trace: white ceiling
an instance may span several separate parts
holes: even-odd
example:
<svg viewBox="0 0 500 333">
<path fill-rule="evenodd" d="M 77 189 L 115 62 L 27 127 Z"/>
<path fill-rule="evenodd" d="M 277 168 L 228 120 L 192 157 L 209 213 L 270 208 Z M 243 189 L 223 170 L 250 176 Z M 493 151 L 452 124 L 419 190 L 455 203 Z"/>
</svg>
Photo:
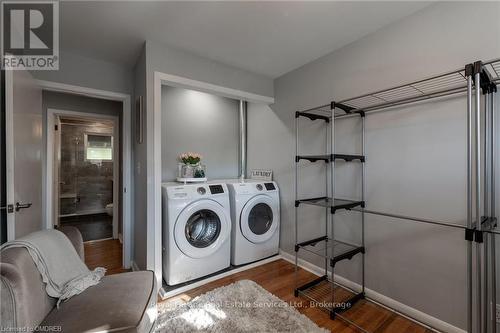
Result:
<svg viewBox="0 0 500 333">
<path fill-rule="evenodd" d="M 61 48 L 68 51 L 129 66 L 134 66 L 144 40 L 151 40 L 194 53 L 213 60 L 275 78 L 337 49 L 427 6 L 428 2 L 214 2 L 147 2 L 143 1 L 77 2 L 60 2 L 61 19 L 60 26 Z"/>
</svg>

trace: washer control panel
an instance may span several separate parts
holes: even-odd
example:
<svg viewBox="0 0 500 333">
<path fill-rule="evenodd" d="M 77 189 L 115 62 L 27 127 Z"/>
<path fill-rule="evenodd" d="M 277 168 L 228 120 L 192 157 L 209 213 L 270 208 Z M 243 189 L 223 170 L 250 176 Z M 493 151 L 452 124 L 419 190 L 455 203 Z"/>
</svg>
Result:
<svg viewBox="0 0 500 333">
<path fill-rule="evenodd" d="M 276 190 L 275 184 L 273 183 L 265 183 L 264 186 L 265 186 L 267 191 Z"/>
<path fill-rule="evenodd" d="M 262 183 L 255 181 L 250 181 L 243 183 L 231 183 L 232 187 L 230 188 L 236 193 L 242 195 L 248 195 L 260 193 L 271 192 L 277 192 L 278 190 L 277 184 L 274 182 L 262 182 Z"/>
<path fill-rule="evenodd" d="M 210 193 L 213 194 L 219 194 L 224 193 L 224 189 L 222 185 L 209 185 Z"/>
<path fill-rule="evenodd" d="M 166 193 L 169 198 L 174 199 L 178 199 L 187 200 L 191 199 L 204 197 L 208 197 L 212 195 L 227 195 L 228 193 L 227 186 L 224 184 L 186 184 L 188 185 L 170 186 L 166 187 Z"/>
</svg>

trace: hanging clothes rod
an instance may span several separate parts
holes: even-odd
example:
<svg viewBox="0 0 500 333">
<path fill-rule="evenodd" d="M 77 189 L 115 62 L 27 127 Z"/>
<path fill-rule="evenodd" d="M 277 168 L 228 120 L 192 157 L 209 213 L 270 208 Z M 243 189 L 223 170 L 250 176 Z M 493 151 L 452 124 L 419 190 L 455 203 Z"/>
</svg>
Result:
<svg viewBox="0 0 500 333">
<path fill-rule="evenodd" d="M 352 210 L 360 212 L 364 212 L 370 214 L 383 216 L 412 221 L 419 222 L 436 225 L 466 230 L 468 226 L 462 224 L 452 223 L 448 222 L 422 218 L 411 216 L 402 215 L 383 212 L 359 208 L 353 208 Z"/>
</svg>

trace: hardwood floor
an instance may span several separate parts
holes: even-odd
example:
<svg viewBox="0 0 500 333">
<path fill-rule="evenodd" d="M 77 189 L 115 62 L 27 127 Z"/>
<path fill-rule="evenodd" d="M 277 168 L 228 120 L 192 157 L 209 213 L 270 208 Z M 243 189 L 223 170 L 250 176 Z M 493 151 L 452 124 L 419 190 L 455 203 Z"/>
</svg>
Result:
<svg viewBox="0 0 500 333">
<path fill-rule="evenodd" d="M 247 279 L 254 281 L 273 294 L 294 306 L 318 325 L 337 333 L 350 333 L 359 332 L 354 327 L 350 326 L 340 319 L 331 320 L 326 312 L 317 307 L 312 307 L 306 299 L 293 297 L 294 285 L 294 265 L 281 259 L 276 261 L 228 276 L 175 296 L 164 301 L 179 301 L 186 302 L 195 297 L 211 290 L 240 280 Z M 370 302 L 363 300 L 354 305 L 350 310 L 344 313 L 346 317 L 369 332 L 378 333 L 430 333 L 431 331 L 407 319 Z M 122 244 L 117 240 L 107 240 L 103 241 L 89 242 L 84 244 L 85 252 L 85 262 L 90 269 L 100 266 L 107 268 L 107 274 L 115 274 L 128 271 L 122 268 Z M 298 269 L 300 283 L 305 283 L 317 277 L 306 270 Z"/>
<path fill-rule="evenodd" d="M 91 269 L 98 267 L 103 267 L 107 269 L 106 275 L 116 274 L 128 271 L 122 267 L 122 245 L 119 240 L 110 239 L 112 240 L 107 240 L 87 242 L 84 243 L 85 261 L 86 265 Z"/>
<path fill-rule="evenodd" d="M 317 307 L 311 307 L 308 301 L 302 297 L 297 298 L 293 296 L 294 284 L 294 265 L 281 259 L 276 261 L 228 276 L 170 298 L 164 301 L 181 301 L 186 302 L 195 297 L 216 288 L 244 279 L 253 280 L 271 293 L 294 306 L 318 325 L 337 333 L 349 333 L 360 332 L 355 327 L 350 326 L 340 319 L 331 320 L 328 313 Z M 379 333 L 430 333 L 431 331 L 407 319 L 366 300 L 362 300 L 354 305 L 350 310 L 344 313 L 347 318 L 366 330 L 370 332 Z M 305 283 L 317 277 L 304 269 L 298 269 L 300 283 Z"/>
</svg>

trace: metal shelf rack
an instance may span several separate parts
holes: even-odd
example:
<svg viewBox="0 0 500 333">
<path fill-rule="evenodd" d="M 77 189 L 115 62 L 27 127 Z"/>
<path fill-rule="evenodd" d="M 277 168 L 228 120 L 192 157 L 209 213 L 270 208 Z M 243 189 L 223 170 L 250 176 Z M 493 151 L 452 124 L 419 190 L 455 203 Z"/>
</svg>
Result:
<svg viewBox="0 0 500 333">
<path fill-rule="evenodd" d="M 365 296 L 364 260 L 365 246 L 364 223 L 366 213 L 400 219 L 409 222 L 423 223 L 464 230 L 467 247 L 467 333 L 496 333 L 495 303 L 496 299 L 496 279 L 495 236 L 500 234 L 500 227 L 496 213 L 495 178 L 494 166 L 497 138 L 494 127 L 496 114 L 495 97 L 500 80 L 500 58 L 485 62 L 479 61 L 466 65 L 460 69 L 386 89 L 296 112 L 295 225 L 295 261 L 297 273 L 299 251 L 311 253 L 325 259 L 325 275 L 300 286 L 296 285 L 295 293 L 315 302 L 345 303 L 348 307 L 339 309 L 334 306 L 327 308 L 332 318 L 338 317 L 362 331 L 368 331 L 341 314 L 363 298 L 370 299 Z M 436 220 L 365 209 L 365 117 L 376 112 L 396 110 L 400 107 L 447 97 L 467 95 L 467 210 L 466 223 Z M 311 162 L 323 162 L 330 171 L 330 181 L 326 180 L 326 196 L 318 198 L 299 198 L 298 183 L 298 163 L 304 160 Z M 335 162 L 338 158 L 348 162 L 360 162 L 363 166 L 361 200 L 346 200 L 335 197 Z M 335 120 L 360 116 L 362 123 L 362 155 L 334 154 L 334 140 Z M 300 118 L 323 121 L 327 126 L 327 147 L 324 155 L 299 155 L 299 128 L 298 123 Z M 302 242 L 297 239 L 300 226 L 297 215 L 298 207 L 303 204 L 325 207 L 327 220 L 324 236 Z M 361 212 L 362 224 L 362 244 L 351 244 L 335 239 L 334 224 L 334 214 L 339 208 Z M 362 288 L 360 292 L 341 287 L 334 281 L 334 270 L 336 262 L 350 259 L 357 255 L 362 255 Z"/>
<path fill-rule="evenodd" d="M 332 319 L 341 313 L 348 310 L 357 302 L 365 297 L 364 276 L 364 257 L 365 253 L 364 236 L 364 212 L 361 210 L 361 244 L 355 244 L 335 239 L 335 226 L 334 217 L 336 212 L 340 210 L 350 210 L 364 207 L 364 166 L 365 162 L 364 149 L 364 112 L 352 112 L 349 108 L 334 103 L 317 108 L 296 112 L 296 174 L 295 181 L 296 197 L 295 206 L 296 212 L 295 229 L 296 233 L 295 250 L 296 272 L 299 252 L 304 251 L 323 258 L 325 263 L 323 276 L 300 286 L 296 282 L 295 294 L 296 298 L 300 295 L 323 306 L 329 312 Z M 362 124 L 362 154 L 336 154 L 334 148 L 335 114 L 355 114 L 361 118 Z M 338 198 L 335 194 L 335 164 L 337 160 L 353 163 L 362 163 L 362 191 L 360 200 Z M 325 186 L 325 196 L 312 198 L 299 198 L 298 183 L 298 164 L 304 160 L 312 163 L 319 162 L 324 162 L 327 167 Z M 312 121 L 322 120 L 326 126 L 326 152 L 322 155 L 299 155 L 299 118 L 306 118 Z M 310 205 L 324 208 L 326 213 L 324 234 L 320 237 L 300 242 L 298 238 L 299 225 L 297 215 L 297 211 L 300 205 Z M 361 290 L 355 291 L 343 288 L 335 282 L 335 267 L 338 262 L 351 259 L 356 256 L 362 256 L 362 279 Z"/>
<path fill-rule="evenodd" d="M 327 197 L 318 197 L 320 198 L 299 199 L 297 204 L 304 204 L 324 207 L 326 208 L 330 208 L 331 214 L 334 214 L 338 210 L 343 209 L 350 210 L 356 207 L 364 207 L 364 201 L 360 201 L 345 199 L 336 198 L 334 199 Z"/>
<path fill-rule="evenodd" d="M 348 242 L 330 239 L 328 236 L 324 236 L 296 244 L 295 249 L 295 253 L 302 249 L 318 256 L 328 259 L 331 267 L 335 266 L 336 263 L 346 259 L 349 260 L 359 253 L 364 253 L 365 249 L 362 245 L 355 244 Z"/>
</svg>

